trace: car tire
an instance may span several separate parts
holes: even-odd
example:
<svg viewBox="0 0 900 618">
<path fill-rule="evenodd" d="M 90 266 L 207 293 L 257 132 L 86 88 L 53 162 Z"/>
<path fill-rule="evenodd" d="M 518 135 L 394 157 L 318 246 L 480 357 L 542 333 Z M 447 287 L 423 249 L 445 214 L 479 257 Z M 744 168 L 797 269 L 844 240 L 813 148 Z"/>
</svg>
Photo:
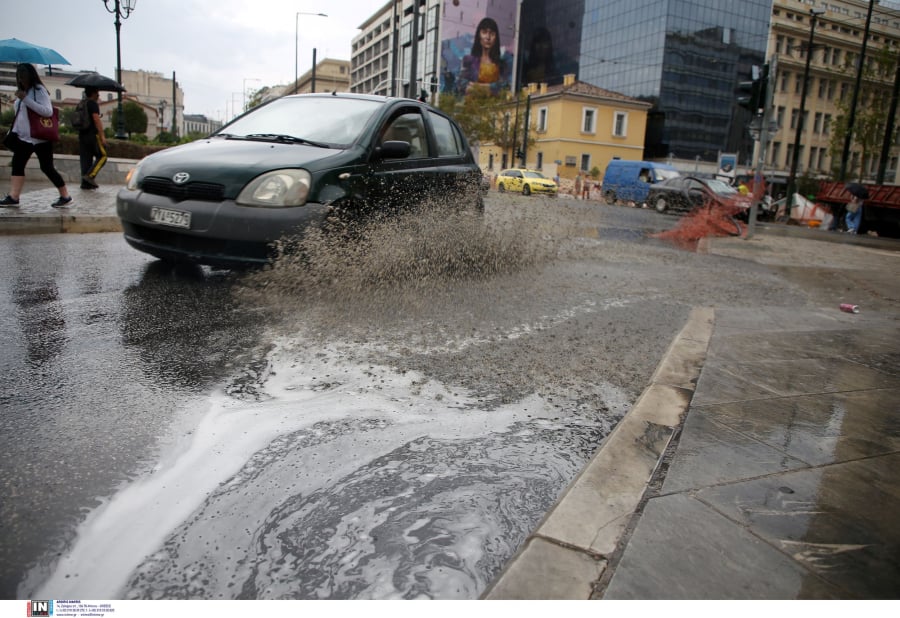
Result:
<svg viewBox="0 0 900 618">
<path fill-rule="evenodd" d="M 528 196 L 532 193 L 531 192 L 530 186 L 526 184 L 526 185 L 523 186 L 522 193 L 524 196 Z"/>
<path fill-rule="evenodd" d="M 661 213 L 665 213 L 668 209 L 668 205 L 665 198 L 661 197 L 657 197 L 654 202 L 654 206 L 657 212 Z"/>
<path fill-rule="evenodd" d="M 616 195 L 613 191 L 609 191 L 604 194 L 605 201 L 609 205 L 615 205 L 617 199 Z"/>
<path fill-rule="evenodd" d="M 505 193 L 506 190 L 504 184 L 502 183 L 501 182 L 498 186 L 498 192 L 503 193 Z"/>
</svg>

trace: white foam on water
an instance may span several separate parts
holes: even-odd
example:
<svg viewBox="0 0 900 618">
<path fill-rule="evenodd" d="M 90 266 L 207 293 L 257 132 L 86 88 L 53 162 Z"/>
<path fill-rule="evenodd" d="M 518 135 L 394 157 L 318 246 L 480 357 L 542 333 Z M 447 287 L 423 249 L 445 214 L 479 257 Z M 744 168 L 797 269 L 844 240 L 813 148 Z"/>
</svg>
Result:
<svg viewBox="0 0 900 618">
<path fill-rule="evenodd" d="M 128 485 L 91 513 L 80 527 L 72 549 L 61 558 L 49 578 L 27 595 L 42 598 L 121 598 L 131 574 L 216 493 L 260 452 L 281 436 L 304 430 L 315 433 L 317 426 L 345 419 L 382 421 L 391 429 L 371 432 L 368 440 L 345 445 L 346 457 L 319 462 L 316 449 L 301 454 L 306 475 L 292 480 L 290 491 L 308 494 L 358 469 L 362 463 L 371 461 L 423 435 L 436 439 L 469 439 L 507 430 L 512 422 L 558 413 L 536 396 L 487 412 L 475 410 L 473 399 L 463 389 L 446 387 L 413 372 L 400 374 L 388 367 L 355 363 L 339 350 L 342 346 L 314 347 L 296 338 L 279 340 L 268 359 L 268 370 L 258 400 L 247 401 L 230 397 L 224 390 L 213 393 L 208 402 L 208 409 L 191 435 L 163 454 L 153 473 Z M 238 525 L 262 521 L 284 496 L 278 491 L 245 498 Z M 385 575 L 371 564 L 367 568 L 374 582 L 367 595 L 386 598 L 397 594 L 389 579 L 377 584 Z M 472 548 L 463 550 L 470 562 L 479 552 Z M 234 540 L 224 537 L 220 542 L 225 546 Z M 352 562 L 352 552 L 342 559 Z"/>
</svg>

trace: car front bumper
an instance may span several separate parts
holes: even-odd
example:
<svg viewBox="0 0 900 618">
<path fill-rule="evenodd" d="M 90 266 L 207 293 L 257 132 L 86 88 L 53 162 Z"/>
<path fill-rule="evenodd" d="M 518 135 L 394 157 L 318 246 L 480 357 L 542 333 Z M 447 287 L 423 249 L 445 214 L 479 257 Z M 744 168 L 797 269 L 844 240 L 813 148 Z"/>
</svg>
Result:
<svg viewBox="0 0 900 618">
<path fill-rule="evenodd" d="M 138 191 L 123 189 L 116 195 L 117 214 L 121 221 L 126 241 L 134 248 L 168 261 L 187 262 L 223 267 L 235 267 L 269 263 L 276 254 L 275 242 L 296 236 L 309 226 L 319 224 L 330 211 L 330 207 L 315 203 L 309 203 L 301 207 L 267 208 L 240 206 L 233 201 L 209 202 L 195 200 L 175 201 L 170 198 Z M 190 228 L 183 228 L 160 224 L 151 220 L 151 211 L 155 208 L 191 213 Z"/>
<path fill-rule="evenodd" d="M 556 195 L 558 191 L 557 187 L 544 186 L 540 185 L 530 185 L 530 188 L 533 193 L 551 195 Z"/>
</svg>

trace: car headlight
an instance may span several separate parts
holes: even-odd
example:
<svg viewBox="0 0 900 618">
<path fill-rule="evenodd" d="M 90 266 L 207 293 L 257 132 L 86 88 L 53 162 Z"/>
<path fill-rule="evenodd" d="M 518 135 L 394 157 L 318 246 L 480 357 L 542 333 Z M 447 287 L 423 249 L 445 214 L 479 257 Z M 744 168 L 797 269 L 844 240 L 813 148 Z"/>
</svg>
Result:
<svg viewBox="0 0 900 618">
<path fill-rule="evenodd" d="M 284 169 L 265 173 L 254 179 L 244 187 L 236 200 L 237 204 L 247 206 L 272 207 L 285 207 L 300 206 L 306 203 L 311 183 L 311 176 L 306 170 L 292 169 Z"/>
<path fill-rule="evenodd" d="M 141 172 L 141 168 L 144 160 L 142 159 L 137 164 L 137 165 L 129 170 L 126 176 L 126 188 L 131 191 L 134 191 L 138 190 L 138 185 L 142 176 Z"/>
</svg>

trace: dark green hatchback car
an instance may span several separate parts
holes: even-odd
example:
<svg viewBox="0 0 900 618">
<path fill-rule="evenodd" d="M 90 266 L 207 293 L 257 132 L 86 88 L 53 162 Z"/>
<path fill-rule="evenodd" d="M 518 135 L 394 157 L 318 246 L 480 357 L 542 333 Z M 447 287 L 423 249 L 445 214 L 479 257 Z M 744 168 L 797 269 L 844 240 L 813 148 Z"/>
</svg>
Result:
<svg viewBox="0 0 900 618">
<path fill-rule="evenodd" d="M 152 154 L 137 164 L 117 198 L 117 211 L 128 244 L 166 261 L 206 264 L 221 267 L 263 264 L 272 259 L 274 242 L 333 216 L 360 217 L 372 212 L 391 211 L 411 207 L 427 199 L 439 199 L 461 208 L 481 209 L 482 174 L 457 123 L 441 112 L 415 100 L 340 93 L 285 96 L 250 111 L 207 138 Z"/>
</svg>

